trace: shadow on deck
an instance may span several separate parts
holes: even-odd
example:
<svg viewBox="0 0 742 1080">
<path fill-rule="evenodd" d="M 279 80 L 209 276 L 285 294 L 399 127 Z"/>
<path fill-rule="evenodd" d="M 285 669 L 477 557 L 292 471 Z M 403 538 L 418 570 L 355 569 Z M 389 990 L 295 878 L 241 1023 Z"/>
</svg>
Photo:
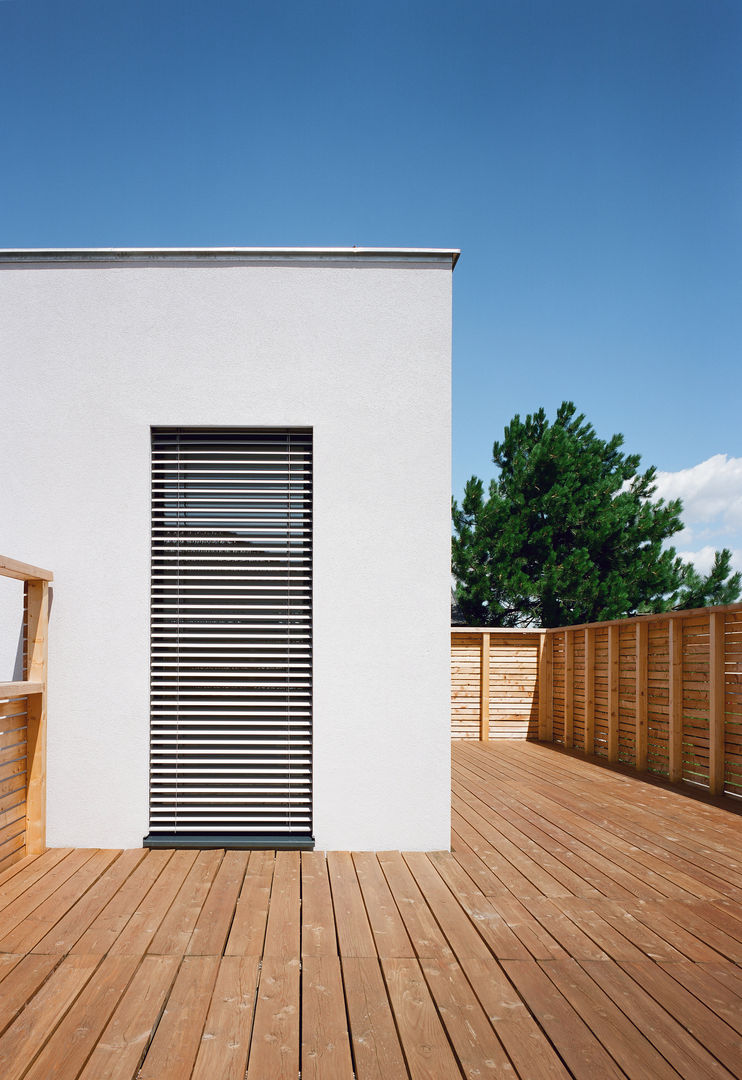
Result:
<svg viewBox="0 0 742 1080">
<path fill-rule="evenodd" d="M 535 743 L 458 743 L 453 748 L 453 829 L 451 854 L 50 850 L 17 863 L 0 876 L 0 1074 L 6 1080 L 104 1080 L 244 1080 L 305 1080 L 485 1077 L 725 1077 L 742 1075 L 742 841 L 739 816 L 710 803 Z"/>
</svg>

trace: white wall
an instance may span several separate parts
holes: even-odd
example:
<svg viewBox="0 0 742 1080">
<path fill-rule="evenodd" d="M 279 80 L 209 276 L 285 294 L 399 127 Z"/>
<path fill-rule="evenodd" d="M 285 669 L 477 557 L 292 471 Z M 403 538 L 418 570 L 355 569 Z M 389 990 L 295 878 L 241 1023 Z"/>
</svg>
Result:
<svg viewBox="0 0 742 1080">
<path fill-rule="evenodd" d="M 30 265 L 5 264 L 0 253 L 0 358 L 5 406 L 0 438 L 0 553 L 49 568 L 55 575 L 49 651 L 48 844 L 138 847 L 148 830 L 150 425 L 314 427 L 314 646 L 315 834 L 318 848 L 435 849 L 449 846 L 449 596 L 451 259 L 390 261 L 368 255 L 327 262 L 283 259 L 151 261 L 147 259 Z M 15 656 L 19 623 L 5 618 L 0 656 Z"/>
</svg>

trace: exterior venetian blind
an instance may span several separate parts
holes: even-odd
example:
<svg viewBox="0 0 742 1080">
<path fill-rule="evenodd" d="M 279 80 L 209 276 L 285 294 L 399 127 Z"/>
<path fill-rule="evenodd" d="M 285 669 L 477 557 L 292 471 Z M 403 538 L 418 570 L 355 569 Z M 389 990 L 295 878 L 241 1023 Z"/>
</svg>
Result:
<svg viewBox="0 0 742 1080">
<path fill-rule="evenodd" d="M 154 429 L 152 439 L 151 745 L 149 846 L 312 846 L 312 434 L 305 430 Z"/>
</svg>

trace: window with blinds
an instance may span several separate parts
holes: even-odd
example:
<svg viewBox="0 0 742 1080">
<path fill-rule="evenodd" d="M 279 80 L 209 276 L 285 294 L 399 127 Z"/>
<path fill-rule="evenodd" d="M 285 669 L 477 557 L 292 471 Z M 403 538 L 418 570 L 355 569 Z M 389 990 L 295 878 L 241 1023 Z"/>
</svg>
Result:
<svg viewBox="0 0 742 1080">
<path fill-rule="evenodd" d="M 309 430 L 153 429 L 152 436 L 151 738 L 149 846 L 312 846 L 312 434 Z"/>
</svg>

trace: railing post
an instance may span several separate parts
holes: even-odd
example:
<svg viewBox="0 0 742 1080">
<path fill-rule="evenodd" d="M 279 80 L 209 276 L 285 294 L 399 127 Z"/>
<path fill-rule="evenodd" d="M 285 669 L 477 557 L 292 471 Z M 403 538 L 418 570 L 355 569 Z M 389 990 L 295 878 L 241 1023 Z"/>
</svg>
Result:
<svg viewBox="0 0 742 1080">
<path fill-rule="evenodd" d="M 682 622 L 680 618 L 669 618 L 668 634 L 668 761 L 669 779 L 674 782 L 682 780 L 682 738 L 683 734 L 682 715 Z"/>
<path fill-rule="evenodd" d="M 483 632 L 481 636 L 480 661 L 480 741 L 485 742 L 489 741 L 489 700 L 490 678 L 490 632 Z"/>
<path fill-rule="evenodd" d="M 46 849 L 46 745 L 47 739 L 46 706 L 47 654 L 49 603 L 48 580 L 32 580 L 25 583 L 26 616 L 25 625 L 25 680 L 43 684 L 43 691 L 27 696 L 27 786 L 26 809 L 26 849 L 28 854 L 42 854 Z"/>
<path fill-rule="evenodd" d="M 617 625 L 611 624 L 608 629 L 608 721 L 607 744 L 608 758 L 609 762 L 617 762 L 619 755 L 619 740 L 618 719 L 619 697 L 619 629 Z"/>
<path fill-rule="evenodd" d="M 709 789 L 712 794 L 722 794 L 724 790 L 725 776 L 725 618 L 724 612 L 710 612 L 709 617 Z"/>
<path fill-rule="evenodd" d="M 594 754 L 595 704 L 594 690 L 595 680 L 595 632 L 590 628 L 586 628 L 584 632 L 585 638 L 584 642 L 585 664 L 585 744 L 584 749 L 586 754 Z"/>
<path fill-rule="evenodd" d="M 574 740 L 574 632 L 565 628 L 564 637 L 565 670 L 564 679 L 564 748 L 573 748 Z"/>
<path fill-rule="evenodd" d="M 636 623 L 635 650 L 635 766 L 637 770 L 646 771 L 648 762 L 648 623 L 641 620 Z"/>
<path fill-rule="evenodd" d="M 542 666 L 543 680 L 539 690 L 541 696 L 543 690 L 543 697 L 540 696 L 540 715 L 543 719 L 543 735 L 539 736 L 544 741 L 553 742 L 553 634 L 547 630 L 543 636 L 543 662 Z"/>
<path fill-rule="evenodd" d="M 538 676 L 539 698 L 539 742 L 547 742 L 547 640 L 549 635 L 542 629 L 539 633 L 539 657 Z"/>
</svg>

